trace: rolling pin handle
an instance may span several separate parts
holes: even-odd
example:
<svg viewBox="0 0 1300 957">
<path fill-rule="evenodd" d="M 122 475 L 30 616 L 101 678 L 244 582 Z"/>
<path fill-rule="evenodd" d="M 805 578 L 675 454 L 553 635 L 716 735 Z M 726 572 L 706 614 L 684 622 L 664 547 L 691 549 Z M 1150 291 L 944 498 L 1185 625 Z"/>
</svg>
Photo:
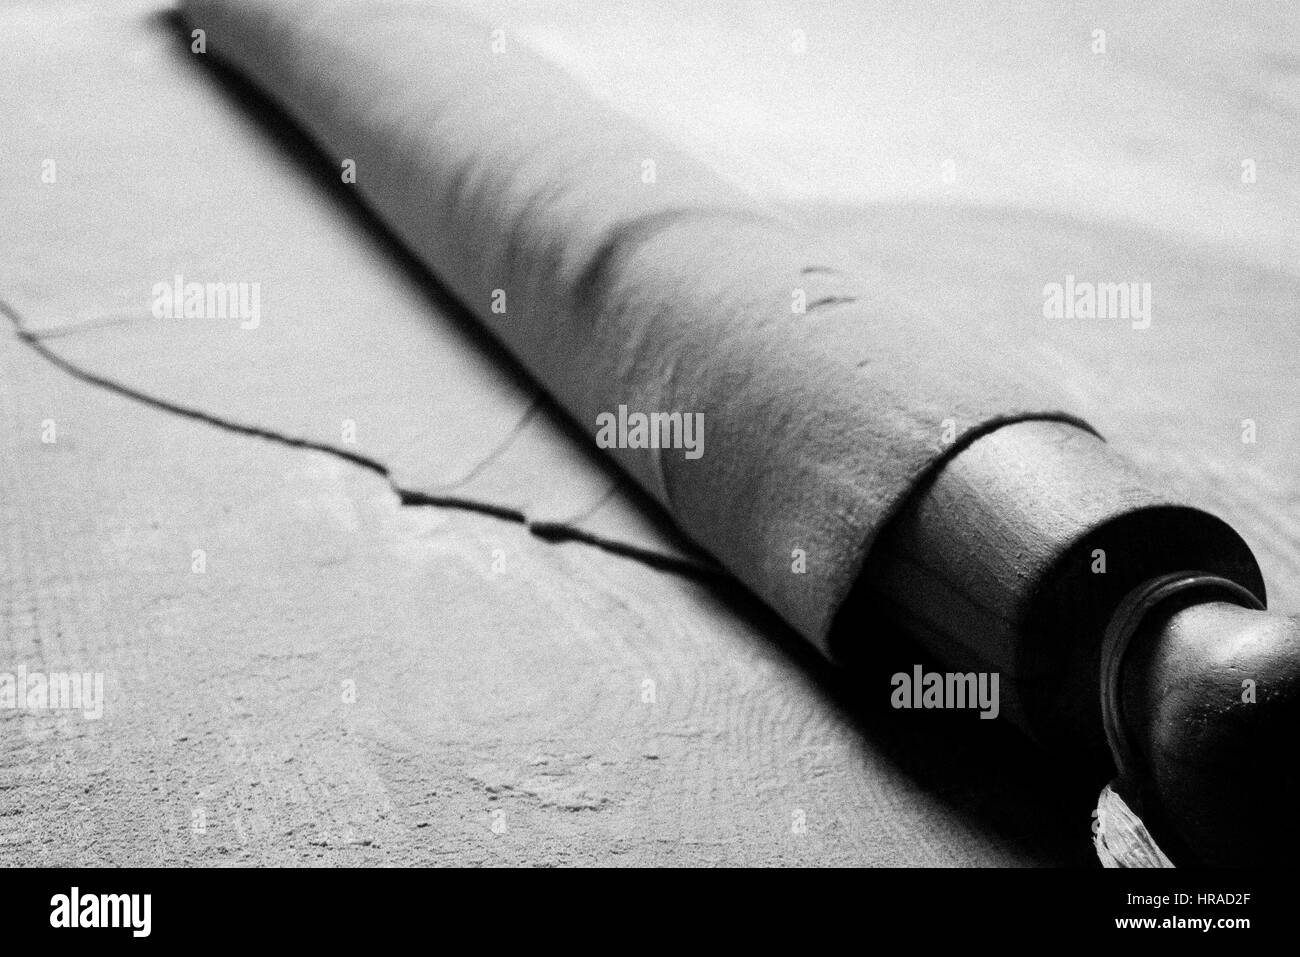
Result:
<svg viewBox="0 0 1300 957">
<path fill-rule="evenodd" d="M 1101 699 L 1106 735 L 1120 773 L 1119 785 L 1173 861 L 1216 866 L 1251 864 L 1293 864 L 1300 852 L 1300 772 L 1294 755 L 1300 727 L 1300 620 L 1269 613 L 1250 590 L 1216 575 L 1187 572 L 1155 578 L 1130 592 L 1113 616 L 1102 646 Z"/>
</svg>

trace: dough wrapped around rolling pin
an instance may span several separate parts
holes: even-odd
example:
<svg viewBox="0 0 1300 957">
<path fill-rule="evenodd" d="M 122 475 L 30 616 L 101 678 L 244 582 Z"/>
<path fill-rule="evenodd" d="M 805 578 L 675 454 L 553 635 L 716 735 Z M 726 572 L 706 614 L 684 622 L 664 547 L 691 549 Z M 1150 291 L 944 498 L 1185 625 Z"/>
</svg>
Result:
<svg viewBox="0 0 1300 957">
<path fill-rule="evenodd" d="M 837 658 L 868 658 L 877 624 L 899 624 L 956 670 L 993 669 L 1003 675 L 1003 711 L 1041 742 L 1073 749 L 1104 749 L 1107 738 L 1133 737 L 1134 768 L 1179 817 L 1171 831 L 1191 845 L 1221 835 L 1214 858 L 1231 862 L 1252 856 L 1222 819 L 1251 805 L 1251 793 L 1220 788 L 1218 797 L 1196 804 L 1203 781 L 1231 779 L 1240 710 L 1225 705 L 1215 729 L 1200 735 L 1190 708 L 1179 712 L 1172 731 L 1158 727 L 1164 683 L 1175 673 L 1199 677 L 1210 695 L 1241 662 L 1181 652 L 1214 643 L 1182 638 L 1155 618 L 1122 622 L 1121 632 L 1145 634 L 1125 667 L 1105 642 L 1120 613 L 1173 573 L 1189 572 L 1181 594 L 1232 608 L 1262 605 L 1263 582 L 1248 547 L 1225 523 L 1149 489 L 1056 395 L 1045 370 L 1025 369 L 1003 341 L 955 334 L 942 316 L 920 315 L 862 277 L 852 259 L 822 244 L 799 213 L 764 202 L 594 97 L 565 73 L 513 42 L 502 49 L 488 27 L 427 5 L 273 0 L 185 0 L 186 21 L 205 32 L 206 50 L 254 81 L 304 127 L 397 236 L 518 359 L 579 425 L 604 447 L 689 535 L 817 647 Z M 635 416 L 698 424 L 688 448 L 683 430 L 639 435 Z M 1270 653 L 1293 639 L 1295 630 L 1247 621 L 1244 631 L 1268 635 Z M 1271 674 L 1293 692 L 1296 655 L 1283 649 Z M 1106 574 L 1093 572 L 1096 552 L 1107 554 Z"/>
<path fill-rule="evenodd" d="M 661 413 L 702 414 L 703 454 L 689 458 L 681 448 L 610 448 L 609 453 L 672 515 L 678 525 L 809 639 L 824 649 L 833 621 L 879 528 L 927 468 L 976 434 L 1025 417 L 1069 418 L 1049 388 L 1003 379 L 993 355 L 970 354 L 933 318 L 916 315 L 856 280 L 853 262 L 818 244 L 798 217 L 747 195 L 720 175 L 596 99 L 568 75 L 514 42 L 497 54 L 490 28 L 429 6 L 391 3 L 193 0 L 183 5 L 189 25 L 205 30 L 207 51 L 255 81 L 317 140 L 339 174 L 346 159 L 355 163 L 356 187 L 381 217 L 595 440 L 603 416 Z"/>
</svg>

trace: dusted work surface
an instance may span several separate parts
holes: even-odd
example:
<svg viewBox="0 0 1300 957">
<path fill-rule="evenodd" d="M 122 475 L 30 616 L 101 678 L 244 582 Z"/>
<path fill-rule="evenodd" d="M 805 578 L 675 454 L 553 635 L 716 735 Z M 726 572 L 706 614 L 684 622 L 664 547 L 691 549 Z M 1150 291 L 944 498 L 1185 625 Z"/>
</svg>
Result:
<svg viewBox="0 0 1300 957">
<path fill-rule="evenodd" d="M 69 640 L 62 664 L 104 661 L 122 708 L 99 725 L 21 715 L 23 748 L 6 768 L 45 768 L 48 791 L 16 789 L 14 840 L 59 830 L 77 813 L 124 860 L 228 852 L 285 861 L 344 847 L 393 859 L 602 860 L 626 846 L 627 859 L 892 863 L 1084 862 L 1089 788 L 1043 775 L 1030 749 L 988 721 L 939 728 L 887 712 L 848 719 L 837 703 L 835 679 L 742 597 L 577 544 L 547 545 L 507 518 L 398 507 L 387 482 L 323 452 L 275 447 L 102 394 L 104 386 L 70 379 L 15 340 L 6 351 L 6 527 L 13 526 L 4 582 L 15 610 L 7 636 L 19 661 Z M 1152 281 L 1161 296 L 1152 329 L 1042 334 L 1028 325 L 1016 342 L 1049 358 L 1111 441 L 1242 529 L 1260 557 L 1277 608 L 1296 609 L 1295 362 L 1294 280 L 1265 256 L 1242 256 L 1176 230 L 1086 223 L 1076 215 L 906 206 L 835 213 L 846 247 L 859 247 L 874 273 L 923 309 L 1036 316 L 1041 286 L 1072 268 Z M 308 352 L 281 381 L 265 365 L 253 390 L 229 350 L 119 309 L 144 306 L 141 288 L 195 256 L 178 235 L 226 254 L 217 235 L 165 222 L 127 231 L 124 198 L 94 192 L 102 223 L 74 207 L 44 220 L 34 184 L 65 105 L 30 69 L 25 76 L 53 102 L 24 113 L 22 100 L 7 100 L 28 178 L 10 177 L 5 190 L 34 211 L 27 230 L 8 225 L 5 296 L 43 330 L 90 320 L 90 326 L 42 343 L 104 379 L 165 391 L 175 404 L 273 415 L 254 424 L 278 433 L 285 412 L 330 403 L 329 431 L 339 419 L 337 356 L 364 358 L 418 395 L 434 370 L 392 365 L 358 329 L 358 307 L 374 294 L 419 312 L 400 288 L 410 277 L 383 264 L 394 251 L 366 237 L 354 210 L 296 213 L 289 180 L 322 178 L 289 162 L 272 183 L 259 166 L 245 174 L 256 201 L 282 200 L 267 216 L 319 216 L 312 248 L 301 223 L 259 240 L 273 251 L 340 246 L 357 272 L 354 298 L 335 320 L 311 326 Z M 176 50 L 176 25 L 155 19 L 118 28 L 140 38 L 96 65 L 106 80 L 135 53 L 144 72 L 165 68 L 206 97 L 191 119 L 241 130 L 253 121 Z M 189 556 L 209 534 L 245 556 L 236 574 L 192 576 Z M 177 189 L 170 208 L 179 219 L 189 183 L 164 154 L 151 170 Z M 402 411 L 369 388 L 351 395 L 344 408 L 382 407 L 381 429 Z M 266 356 L 228 328 L 199 333 L 243 350 L 254 373 Z M 398 342 L 418 344 L 416 325 L 364 314 Z M 436 345 L 475 365 L 476 346 L 443 330 Z M 103 176 L 66 126 L 67 151 L 86 176 Z M 528 401 L 513 404 L 507 383 L 498 418 L 507 434 Z M 128 802 L 142 809 L 139 834 L 107 814 Z M 85 799 L 88 767 L 101 767 L 105 801 Z M 194 355 L 232 368 L 193 382 Z M 140 203 L 161 191 L 118 167 Z M 159 243 L 158 259 L 140 268 L 141 234 Z M 219 838 L 208 843 L 190 829 L 196 809 Z M 59 422 L 60 443 L 40 443 L 44 420 Z M 1241 442 L 1243 418 L 1258 420 L 1260 441 Z M 342 702 L 341 682 L 356 680 L 357 704 Z M 563 439 L 540 438 L 541 452 L 560 453 Z M 182 145 L 184 120 L 164 140 Z M 1277 193 L 1265 182 L 1256 208 Z M 150 486 L 173 469 L 185 478 Z"/>
<path fill-rule="evenodd" d="M 35 670 L 92 669 L 106 674 L 104 718 L 0 711 L 0 852 L 6 865 L 194 863 L 447 864 L 550 863 L 969 865 L 1087 862 L 1089 793 L 1037 775 L 1033 748 L 993 721 L 934 727 L 886 713 L 856 715 L 851 690 L 752 602 L 582 543 L 546 543 L 514 522 L 438 507 L 402 507 L 383 479 L 326 453 L 284 447 L 184 420 L 71 380 L 5 332 L 0 491 L 3 527 L 4 659 Z M 59 442 L 40 445 L 41 421 L 60 422 Z M 192 574 L 193 549 L 206 552 L 206 574 Z"/>
</svg>

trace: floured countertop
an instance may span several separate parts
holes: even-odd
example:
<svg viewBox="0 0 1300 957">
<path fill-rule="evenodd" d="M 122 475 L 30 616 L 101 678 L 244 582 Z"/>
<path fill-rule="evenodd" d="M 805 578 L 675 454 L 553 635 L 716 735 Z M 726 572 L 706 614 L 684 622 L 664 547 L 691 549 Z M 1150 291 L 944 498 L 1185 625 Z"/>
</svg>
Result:
<svg viewBox="0 0 1300 957">
<path fill-rule="evenodd" d="M 715 577 L 656 509 L 581 444 L 545 398 L 345 193 L 296 159 L 303 144 L 267 125 L 246 90 L 193 69 L 178 23 L 140 2 L 121 15 L 94 4 L 0 4 L 0 127 L 16 133 L 0 152 L 0 292 L 48 354 L 0 321 L 1 666 L 104 672 L 104 719 L 0 711 L 0 852 L 7 864 L 287 863 L 1082 864 L 1092 861 L 1088 817 L 1100 783 L 1073 769 L 1051 768 L 1008 728 L 989 738 L 951 719 L 918 724 L 870 707 L 753 599 Z M 1031 7 L 915 14 L 869 4 L 846 15 L 803 3 L 743 17 L 726 5 L 663 4 L 633 12 L 566 4 L 474 6 L 515 40 L 531 44 L 755 193 L 825 210 L 825 228 L 914 306 L 1024 324 L 1023 349 L 1052 366 L 1108 439 L 1160 480 L 1228 519 L 1254 547 L 1278 611 L 1300 610 L 1296 226 L 1294 14 L 1264 4 L 1233 10 L 1242 30 L 1217 33 L 1191 13 L 1137 15 L 1114 3 L 1049 15 Z M 176 272 L 237 277 L 270 272 L 298 305 L 289 324 L 170 324 L 148 315 L 148 288 Z M 1163 289 L 1148 334 L 1034 325 L 1043 287 L 1079 263 Z M 174 179 L 177 155 L 203 154 L 206 183 Z M 1092 53 L 1093 29 L 1107 30 L 1108 54 Z M 57 159 L 58 183 L 40 182 L 47 158 Z M 1258 442 L 1241 442 L 1243 419 L 1256 422 Z M 1257 182 L 1242 183 L 1242 160 L 1255 160 Z"/>
</svg>

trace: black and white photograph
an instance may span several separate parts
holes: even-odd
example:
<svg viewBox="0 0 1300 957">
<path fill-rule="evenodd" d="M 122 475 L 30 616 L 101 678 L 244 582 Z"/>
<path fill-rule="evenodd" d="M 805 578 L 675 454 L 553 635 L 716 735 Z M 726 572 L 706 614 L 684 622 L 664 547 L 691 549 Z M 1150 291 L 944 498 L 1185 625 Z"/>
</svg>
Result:
<svg viewBox="0 0 1300 957">
<path fill-rule="evenodd" d="M 964 904 L 1030 937 L 1034 908 L 998 899 L 1050 894 L 1057 935 L 1250 943 L 1279 899 L 1251 883 L 1300 859 L 1300 6 L 1278 0 L 0 0 L 0 863 L 8 925 L 84 940 L 203 940 L 191 886 L 291 894 L 290 869 L 319 903 L 442 883 L 435 869 L 765 870 L 855 870 L 876 923 L 936 887 L 929 922 Z"/>
</svg>

